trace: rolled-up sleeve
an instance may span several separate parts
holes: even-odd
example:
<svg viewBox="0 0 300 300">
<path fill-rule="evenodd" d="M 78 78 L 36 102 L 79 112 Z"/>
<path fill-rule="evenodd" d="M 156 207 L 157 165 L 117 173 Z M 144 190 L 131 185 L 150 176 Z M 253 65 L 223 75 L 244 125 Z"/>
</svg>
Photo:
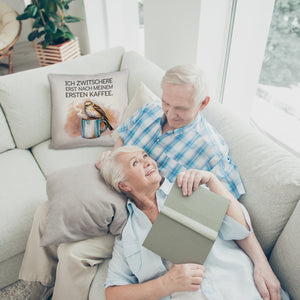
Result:
<svg viewBox="0 0 300 300">
<path fill-rule="evenodd" d="M 136 277 L 132 274 L 132 272 L 129 267 L 125 258 L 121 240 L 116 239 L 115 242 L 113 251 L 112 258 L 109 264 L 108 273 L 105 284 L 104 283 L 105 288 L 110 287 L 108 286 L 124 285 L 138 283 L 138 281 Z"/>
<path fill-rule="evenodd" d="M 223 222 L 219 231 L 219 237 L 224 240 L 241 240 L 247 238 L 253 230 L 249 214 L 245 207 L 241 204 L 240 204 L 246 221 L 250 230 L 248 230 L 242 225 L 227 215 L 225 215 Z"/>
</svg>

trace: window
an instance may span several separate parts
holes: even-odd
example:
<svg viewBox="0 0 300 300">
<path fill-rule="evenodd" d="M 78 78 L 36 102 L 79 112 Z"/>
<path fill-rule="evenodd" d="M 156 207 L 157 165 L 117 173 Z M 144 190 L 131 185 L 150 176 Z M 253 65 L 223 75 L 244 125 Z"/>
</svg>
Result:
<svg viewBox="0 0 300 300">
<path fill-rule="evenodd" d="M 300 155 L 300 139 L 299 135 L 300 131 L 300 6 L 299 0 L 276 0 L 275 4 L 263 63 L 260 75 L 255 98 L 252 106 L 251 117 L 251 123 L 256 126 L 278 142 Z"/>
</svg>

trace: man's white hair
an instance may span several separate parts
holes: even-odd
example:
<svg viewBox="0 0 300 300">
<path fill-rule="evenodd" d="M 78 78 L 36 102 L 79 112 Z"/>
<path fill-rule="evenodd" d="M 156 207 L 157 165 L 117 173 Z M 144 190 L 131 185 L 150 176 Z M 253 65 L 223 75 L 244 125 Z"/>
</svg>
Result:
<svg viewBox="0 0 300 300">
<path fill-rule="evenodd" d="M 187 64 L 185 65 L 178 65 L 173 67 L 167 71 L 162 79 L 161 86 L 167 83 L 168 84 L 181 85 L 190 84 L 194 86 L 194 93 L 193 97 L 196 104 L 200 104 L 208 95 L 208 85 L 205 76 L 204 72 L 196 65 Z"/>
<path fill-rule="evenodd" d="M 126 178 L 124 171 L 123 166 L 117 159 L 118 156 L 122 153 L 129 153 L 133 152 L 144 151 L 143 149 L 137 146 L 133 145 L 127 145 L 118 148 L 112 151 L 111 155 L 110 155 L 103 161 L 100 172 L 106 183 L 112 186 L 116 191 L 121 192 L 119 188 L 119 183 L 125 180 Z"/>
</svg>

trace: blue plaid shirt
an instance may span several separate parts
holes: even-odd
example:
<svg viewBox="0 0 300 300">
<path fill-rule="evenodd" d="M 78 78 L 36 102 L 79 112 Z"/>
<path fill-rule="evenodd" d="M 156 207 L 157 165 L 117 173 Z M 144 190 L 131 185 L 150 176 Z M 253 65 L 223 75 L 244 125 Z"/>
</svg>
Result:
<svg viewBox="0 0 300 300">
<path fill-rule="evenodd" d="M 125 145 L 129 144 L 133 144 L 141 147 L 155 160 L 162 175 L 167 178 L 170 182 L 174 182 L 179 172 L 190 169 L 199 169 L 213 172 L 223 183 L 232 194 L 238 199 L 245 191 L 239 173 L 234 163 L 229 156 L 229 150 L 227 145 L 221 136 L 204 118 L 200 112 L 193 122 L 186 126 L 162 134 L 162 127 L 166 120 L 166 117 L 161 107 L 161 101 L 152 101 L 141 108 L 126 121 L 121 124 L 117 130 L 121 137 Z"/>
</svg>

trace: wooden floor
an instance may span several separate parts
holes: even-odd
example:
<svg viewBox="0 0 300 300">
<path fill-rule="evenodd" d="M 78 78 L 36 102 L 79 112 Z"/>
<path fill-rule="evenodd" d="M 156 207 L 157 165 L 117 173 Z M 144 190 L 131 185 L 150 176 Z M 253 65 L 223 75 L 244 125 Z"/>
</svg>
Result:
<svg viewBox="0 0 300 300">
<path fill-rule="evenodd" d="M 22 41 L 24 42 L 18 42 L 15 44 L 12 56 L 13 72 L 14 73 L 30 69 L 36 68 L 40 67 L 39 66 L 36 54 L 34 49 L 32 43 L 31 43 L 27 41 Z M 8 66 L 3 64 L 8 64 L 8 58 L 3 58 L 5 59 L 0 60 L 0 76 L 9 74 L 8 73 Z"/>
</svg>

